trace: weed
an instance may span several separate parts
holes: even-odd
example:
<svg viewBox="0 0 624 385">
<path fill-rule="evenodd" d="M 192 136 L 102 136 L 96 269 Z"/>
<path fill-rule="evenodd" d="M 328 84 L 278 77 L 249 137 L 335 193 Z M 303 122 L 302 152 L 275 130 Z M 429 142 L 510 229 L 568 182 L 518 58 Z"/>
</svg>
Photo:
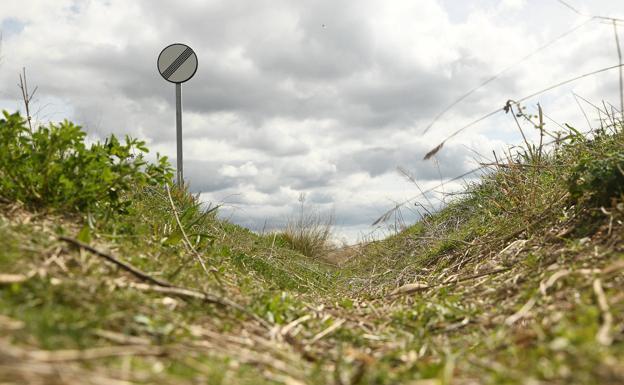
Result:
<svg viewBox="0 0 624 385">
<path fill-rule="evenodd" d="M 317 212 L 309 211 L 305 204 L 305 195 L 301 194 L 299 200 L 300 204 L 298 216 L 289 220 L 285 230 L 281 235 L 284 241 L 294 249 L 309 257 L 318 257 L 327 252 L 332 233 L 333 221 L 333 216 L 324 216 Z"/>
<path fill-rule="evenodd" d="M 81 212 L 91 212 L 107 215 L 115 213 L 125 213 L 130 203 L 128 195 L 131 190 L 144 186 L 160 184 L 168 182 L 172 175 L 166 157 L 158 157 L 156 164 L 150 164 L 145 161 L 142 154 L 148 151 L 144 142 L 126 137 L 126 143 L 122 144 L 115 136 L 108 137 L 103 143 L 95 143 L 88 147 L 85 143 L 86 134 L 81 128 L 68 121 L 39 127 L 32 132 L 25 121 L 18 113 L 10 114 L 4 110 L 4 118 L 0 120 L 0 145 L 3 150 L 0 154 L 0 196 L 11 201 L 19 200 L 34 208 L 43 208 Z"/>
<path fill-rule="evenodd" d="M 0 206 L 0 323 L 0 382 L 33 383 L 45 372 L 104 376 L 101 383 L 124 382 L 256 384 L 271 383 L 351 384 L 454 383 L 518 384 L 525 383 L 622 383 L 624 352 L 621 335 L 624 323 L 622 244 L 624 209 L 621 199 L 622 132 L 614 126 L 610 133 L 600 132 L 586 139 L 573 131 L 550 152 L 538 145 L 498 160 L 480 183 L 471 184 L 465 194 L 413 226 L 386 239 L 350 248 L 353 257 L 337 268 L 318 259 L 326 249 L 332 222 L 307 212 L 302 195 L 300 211 L 284 234 L 259 235 L 217 218 L 214 207 L 206 207 L 184 187 L 171 189 L 172 205 L 162 183 L 129 173 L 126 178 L 142 182 L 118 195 L 125 206 L 111 220 L 85 224 L 58 211 L 64 205 L 57 199 L 38 199 L 17 175 L 9 175 Z M 81 237 L 141 270 L 194 293 L 208 293 L 241 305 L 236 312 L 229 306 L 174 294 L 139 290 L 138 278 L 114 267 L 97 257 L 57 241 L 58 234 Z M 80 355 L 110 350 L 131 356 L 98 358 Z M 189 242 L 212 271 L 207 276 L 189 250 Z M 34 173 L 33 159 L 17 157 L 23 173 Z M 146 357 L 135 353 L 127 340 L 149 346 Z M 46 362 L 39 358 L 77 357 L 85 362 Z M 74 204 L 67 207 L 81 214 L 98 206 Z M 7 151 L 11 154 L 31 154 L 27 144 Z M 94 198 L 116 207 L 109 194 Z M 70 142 L 81 150 L 69 153 L 91 151 L 76 141 Z M 117 159 L 106 166 L 113 169 L 121 160 Z M 60 166 L 60 175 L 74 175 Z M 11 282 L 16 275 L 24 278 L 24 282 Z M 146 173 L 147 164 L 133 170 Z M 37 176 L 24 175 L 24 180 L 36 180 Z M 182 228 L 190 240 L 183 241 Z M 611 207 L 596 207 L 606 201 Z M 415 290 L 395 291 L 406 286 Z M 52 194 L 69 194 L 67 189 Z"/>
<path fill-rule="evenodd" d="M 607 137 L 603 134 L 579 149 L 578 159 L 568 179 L 568 186 L 571 197 L 576 201 L 586 199 L 595 207 L 611 205 L 611 198 L 619 198 L 624 192 L 624 157 L 622 135 L 615 135 Z"/>
</svg>

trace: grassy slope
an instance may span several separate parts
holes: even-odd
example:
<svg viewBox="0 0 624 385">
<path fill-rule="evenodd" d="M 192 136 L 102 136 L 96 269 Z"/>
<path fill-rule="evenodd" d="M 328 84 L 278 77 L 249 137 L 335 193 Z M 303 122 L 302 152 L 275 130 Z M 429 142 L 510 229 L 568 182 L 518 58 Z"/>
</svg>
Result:
<svg viewBox="0 0 624 385">
<path fill-rule="evenodd" d="M 131 215 L 119 223 L 94 226 L 88 243 L 175 285 L 224 297 L 243 306 L 245 310 L 146 289 L 138 279 L 95 256 L 59 240 L 58 235 L 76 236 L 85 224 L 78 218 L 49 213 L 34 213 L 11 201 L 0 205 L 0 272 L 24 275 L 24 282 L 0 284 L 0 360 L 0 383 L 82 383 L 335 384 L 608 383 L 624 383 L 624 262 L 622 241 L 624 213 L 617 163 L 624 146 L 622 133 L 587 141 L 578 138 L 552 155 L 507 164 L 472 188 L 465 197 L 396 236 L 356 248 L 355 257 L 338 267 L 302 256 L 287 248 L 281 237 L 261 237 L 200 212 L 191 196 L 177 190 L 173 196 L 185 227 L 209 266 L 218 271 L 206 274 L 183 243 L 165 192 L 154 188 L 136 196 Z M 571 189 L 569 180 L 584 180 L 580 194 Z M 600 184 L 614 174 L 615 184 Z"/>
</svg>

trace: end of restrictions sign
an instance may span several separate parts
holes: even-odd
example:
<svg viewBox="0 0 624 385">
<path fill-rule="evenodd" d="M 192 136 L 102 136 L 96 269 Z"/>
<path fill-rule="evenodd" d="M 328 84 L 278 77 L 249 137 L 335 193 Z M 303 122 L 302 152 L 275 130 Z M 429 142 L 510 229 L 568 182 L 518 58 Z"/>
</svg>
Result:
<svg viewBox="0 0 624 385">
<path fill-rule="evenodd" d="M 175 43 L 168 46 L 163 49 L 158 57 L 157 63 L 159 72 L 164 79 L 173 83 L 184 83 L 193 77 L 197 70 L 198 66 L 198 60 L 194 51 L 187 45 L 179 43 Z"/>
</svg>

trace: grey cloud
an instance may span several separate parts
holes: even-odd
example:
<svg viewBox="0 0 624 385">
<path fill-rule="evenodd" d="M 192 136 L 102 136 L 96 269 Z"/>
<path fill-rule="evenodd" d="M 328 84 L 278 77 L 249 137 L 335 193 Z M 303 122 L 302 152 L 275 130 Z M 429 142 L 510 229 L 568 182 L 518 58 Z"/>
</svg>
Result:
<svg viewBox="0 0 624 385">
<path fill-rule="evenodd" d="M 311 166 L 302 158 L 291 158 L 276 162 L 266 163 L 261 166 L 262 167 L 258 175 L 254 177 L 251 181 L 260 192 L 271 193 L 277 191 L 281 186 L 303 191 L 315 188 L 321 188 L 330 185 L 336 175 L 335 168 L 328 164 L 324 164 Z"/>
<path fill-rule="evenodd" d="M 446 149 L 436 156 L 437 164 L 433 160 L 423 161 L 423 155 L 435 145 L 418 142 L 409 146 L 377 147 L 361 150 L 343 157 L 339 163 L 340 173 L 364 172 L 374 177 L 396 171 L 399 166 L 409 171 L 412 176 L 419 180 L 437 180 L 441 178 L 451 178 L 468 171 L 471 167 L 473 153 L 465 147 L 455 144 L 448 144 Z"/>
<path fill-rule="evenodd" d="M 220 152 L 222 158 L 203 161 L 185 157 L 185 174 L 192 182 L 193 190 L 220 194 L 243 194 L 241 209 L 233 218 L 240 223 L 256 227 L 268 217 L 284 217 L 295 202 L 285 202 L 286 192 L 309 191 L 309 202 L 325 206 L 335 203 L 337 222 L 350 227 L 367 224 L 384 210 L 387 202 L 367 201 L 360 190 L 390 179 L 399 165 L 409 170 L 421 182 L 456 176 L 471 167 L 472 153 L 453 140 L 437 155 L 438 165 L 420 160 L 444 133 L 452 132 L 459 121 L 469 121 L 522 94 L 547 85 L 554 79 L 538 77 L 540 68 L 562 67 L 562 80 L 583 67 L 614 60 L 612 46 L 580 42 L 575 50 L 553 45 L 550 59 L 541 59 L 510 72 L 460 104 L 435 127 L 430 144 L 417 137 L 417 131 L 449 103 L 502 68 L 573 24 L 555 3 L 543 5 L 533 19 L 519 18 L 526 9 L 496 13 L 501 2 L 481 0 L 470 6 L 452 1 L 419 0 L 424 9 L 440 7 L 438 20 L 414 19 L 415 25 L 432 23 L 431 29 L 449 35 L 440 37 L 439 46 L 427 45 L 432 31 L 410 31 L 412 20 L 391 27 L 413 40 L 395 43 L 373 26 L 385 15 L 378 9 L 390 7 L 389 2 L 333 0 L 302 2 L 283 0 L 185 2 L 183 7 L 166 0 L 138 0 L 130 7 L 122 0 L 81 3 L 58 0 L 65 10 L 54 19 L 25 10 L 22 15 L 4 15 L 0 27 L 6 32 L 2 48 L 0 84 L 4 90 L 15 90 L 15 80 L 20 67 L 27 66 L 31 83 L 38 85 L 42 99 L 62 100 L 89 132 L 101 137 L 114 133 L 145 137 L 160 148 L 174 148 L 174 89 L 156 72 L 156 57 L 162 48 L 173 41 L 192 45 L 199 57 L 199 69 L 195 77 L 183 85 L 185 142 L 209 139 L 232 153 Z M 99 6 L 116 16 L 86 37 L 79 33 Z M 498 30 L 505 34 L 500 51 L 517 46 L 517 55 L 499 61 L 498 47 L 482 47 Z M 591 3 L 597 13 L 622 14 L 621 3 L 603 0 Z M 495 126 L 504 119 L 477 128 L 487 130 L 487 139 L 510 140 L 508 134 Z M 603 79 L 596 88 L 608 95 L 617 95 L 617 83 Z M 250 160 L 258 173 L 223 173 L 223 167 L 241 168 Z M 467 15 L 480 9 L 487 10 L 473 20 Z M 529 76 L 536 77 L 536 85 L 522 83 Z M 356 198 L 351 202 L 338 202 L 336 196 Z M 418 60 L 406 59 L 404 50 L 414 53 Z M 389 197 L 402 193 L 383 187 Z M 210 155 L 211 148 L 200 149 L 194 153 Z M 480 28 L 490 28 L 491 34 L 485 37 Z M 483 151 L 494 145 L 492 141 L 483 144 Z M 400 7 L 407 2 L 393 2 L 391 7 Z M 598 34 L 596 28 L 582 32 Z M 3 98 L 12 97 L 9 91 L 4 91 Z M 23 7 L 36 7 L 29 0 Z M 517 18 L 517 23 L 500 22 Z M 65 36 L 52 33 L 67 30 Z M 9 9 L 5 1 L 0 10 Z"/>
<path fill-rule="evenodd" d="M 333 203 L 333 199 L 334 199 L 330 193 L 326 192 L 315 191 L 310 194 L 306 196 L 306 201 L 307 201 L 313 204 L 329 204 Z"/>
<path fill-rule="evenodd" d="M 159 33 L 182 38 L 194 47 L 200 57 L 200 69 L 195 78 L 183 86 L 184 111 L 206 114 L 224 111 L 234 112 L 254 126 L 260 126 L 272 117 L 282 116 L 294 119 L 319 118 L 335 119 L 348 128 L 346 134 L 366 129 L 378 132 L 397 123 L 408 125 L 416 119 L 432 116 L 438 106 L 445 103 L 451 90 L 462 87 L 455 76 L 451 79 L 417 68 L 407 71 L 393 67 L 391 57 L 377 57 L 367 20 L 355 4 L 348 2 L 324 2 L 296 7 L 285 5 L 283 14 L 272 12 L 261 2 L 245 8 L 236 2 L 229 6 L 222 3 L 207 5 L 192 5 L 183 13 L 173 10 L 170 19 L 160 20 L 159 5 L 144 5 L 148 23 L 159 23 Z M 130 40 L 127 45 L 70 46 L 67 54 L 73 57 L 58 64 L 50 80 L 41 85 L 42 89 L 54 94 L 71 93 L 78 115 L 91 116 L 95 113 L 107 117 L 112 131 L 131 130 L 137 123 L 128 117 L 140 115 L 143 121 L 149 120 L 150 138 L 156 142 L 171 139 L 168 116 L 161 114 L 155 119 L 148 117 L 159 112 L 145 108 L 162 101 L 169 106 L 168 115 L 173 109 L 172 86 L 161 79 L 155 69 L 155 59 L 163 43 L 156 40 L 148 42 Z M 305 150 L 301 145 L 287 149 L 270 145 L 270 140 L 256 140 L 252 132 L 239 144 L 284 155 Z M 279 35 L 280 22 L 276 27 L 262 18 L 294 18 L 293 26 L 298 38 Z M 114 100 L 92 103 L 92 98 L 76 99 L 76 95 L 95 91 Z M 119 103 L 124 99 L 132 100 L 134 105 L 142 105 L 139 111 L 133 110 L 133 105 Z M 365 75 L 372 72 L 378 80 L 367 81 Z M 241 52 L 236 58 L 229 55 L 232 48 Z M 82 72 L 89 77 L 74 79 L 74 74 Z M 282 87 L 286 81 L 292 81 L 292 89 Z"/>
<path fill-rule="evenodd" d="M 280 132 L 273 133 L 269 127 L 262 129 L 258 129 L 246 130 L 246 133 L 240 135 L 237 142 L 241 147 L 256 149 L 273 155 L 283 157 L 283 156 L 306 155 L 310 150 L 310 146 L 304 142 L 291 137 L 282 135 Z"/>
<path fill-rule="evenodd" d="M 218 191 L 236 187 L 240 184 L 241 180 L 237 178 L 228 177 L 221 174 L 219 171 L 222 166 L 219 162 L 210 162 L 189 160 L 184 163 L 184 171 L 185 179 L 189 181 L 191 190 L 196 193 L 207 191 Z M 174 158 L 172 162 L 176 162 Z M 175 166 L 175 163 L 171 163 Z"/>
<path fill-rule="evenodd" d="M 285 159 L 281 161 L 256 161 L 254 165 L 257 170 L 256 175 L 236 174 L 228 175 L 223 173 L 223 168 L 228 166 L 237 169 L 244 165 L 244 162 L 232 163 L 225 163 L 189 160 L 185 162 L 185 179 L 190 180 L 192 192 L 208 192 L 221 191 L 227 189 L 244 189 L 243 185 L 255 187 L 256 191 L 268 194 L 275 194 L 282 188 L 289 188 L 304 191 L 315 188 L 322 188 L 329 185 L 335 175 L 335 168 L 331 164 L 310 165 L 302 158 L 298 159 Z M 175 166 L 175 159 L 171 159 L 172 163 Z"/>
<path fill-rule="evenodd" d="M 260 44 L 255 44 L 249 47 L 250 57 L 266 72 L 298 79 L 328 81 L 350 77 L 359 71 L 366 70 L 372 62 L 373 56 L 371 43 L 372 39 L 366 20 L 358 9 L 360 5 L 355 3 L 337 1 L 302 5 L 298 10 L 295 37 L 284 37 L 285 44 L 275 44 L 279 42 L 260 39 Z"/>
</svg>

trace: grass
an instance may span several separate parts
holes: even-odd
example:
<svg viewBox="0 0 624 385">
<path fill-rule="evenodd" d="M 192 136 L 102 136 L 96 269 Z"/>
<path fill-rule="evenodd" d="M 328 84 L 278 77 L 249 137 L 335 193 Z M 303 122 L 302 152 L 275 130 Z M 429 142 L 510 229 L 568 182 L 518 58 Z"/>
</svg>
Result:
<svg viewBox="0 0 624 385">
<path fill-rule="evenodd" d="M 299 199 L 300 204 L 299 211 L 296 217 L 290 219 L 283 233 L 279 234 L 280 238 L 284 240 L 290 247 L 308 257 L 315 258 L 327 254 L 331 247 L 330 243 L 332 235 L 333 219 L 333 215 L 325 216 L 319 212 L 311 211 L 305 205 L 305 196 L 303 193 Z"/>
<path fill-rule="evenodd" d="M 383 240 L 343 250 L 353 256 L 336 266 L 323 261 L 327 238 L 308 251 L 282 234 L 259 235 L 219 219 L 186 190 L 172 188 L 172 206 L 163 185 L 145 185 L 125 192 L 126 212 L 104 217 L 79 210 L 61 211 L 0 195 L 0 266 L 0 382 L 72 384 L 94 383 L 257 384 L 528 384 L 618 384 L 624 382 L 624 207 L 621 157 L 624 147 L 622 125 L 617 123 L 584 139 L 570 132 L 561 134 L 562 141 L 548 152 L 538 148 L 508 154 L 479 183 L 469 186 L 466 194 L 402 232 Z M 101 258 L 60 240 L 60 235 L 77 237 L 152 276 L 194 293 L 207 293 L 219 301 L 207 301 L 152 286 Z M 195 249 L 209 266 L 206 274 L 191 249 Z M 421 286 L 398 295 L 390 294 L 415 283 Z M 319 221 L 322 236 L 329 222 Z"/>
</svg>

